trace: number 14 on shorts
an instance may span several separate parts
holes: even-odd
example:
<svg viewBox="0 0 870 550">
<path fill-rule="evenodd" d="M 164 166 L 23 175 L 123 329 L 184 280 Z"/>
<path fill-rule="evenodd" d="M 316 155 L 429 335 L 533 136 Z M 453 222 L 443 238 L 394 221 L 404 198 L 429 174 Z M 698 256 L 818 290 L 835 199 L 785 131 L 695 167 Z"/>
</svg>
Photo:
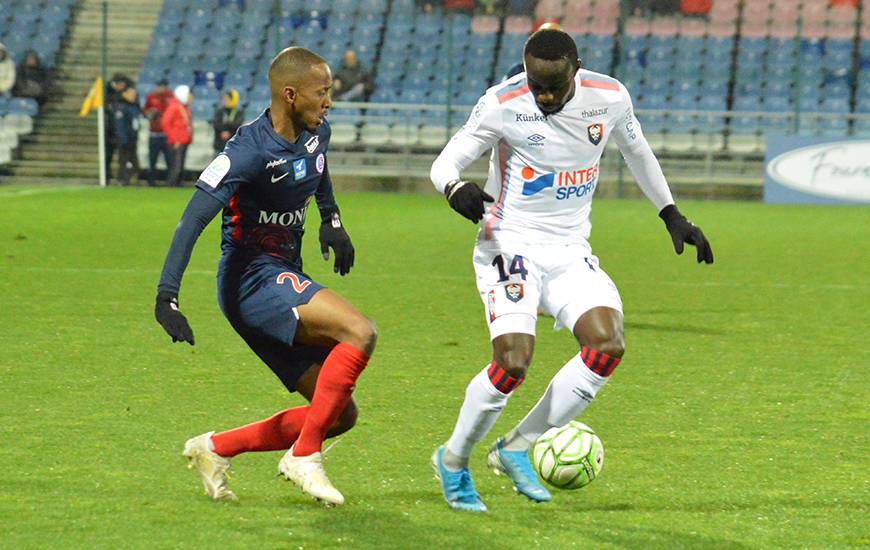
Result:
<svg viewBox="0 0 870 550">
<path fill-rule="evenodd" d="M 505 258 L 500 254 L 495 256 L 491 264 L 497 268 L 499 275 L 498 283 L 509 281 L 510 275 L 515 275 L 519 274 L 522 280 L 526 280 L 527 271 L 524 265 L 524 260 L 521 255 L 517 255 L 512 258 L 509 263 L 508 272 L 505 271 Z"/>
</svg>

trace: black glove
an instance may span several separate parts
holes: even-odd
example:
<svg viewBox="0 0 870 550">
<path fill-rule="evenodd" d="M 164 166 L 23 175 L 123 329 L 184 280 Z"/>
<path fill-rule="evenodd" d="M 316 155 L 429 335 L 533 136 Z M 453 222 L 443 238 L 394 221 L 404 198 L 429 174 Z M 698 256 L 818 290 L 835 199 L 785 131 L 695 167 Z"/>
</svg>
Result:
<svg viewBox="0 0 870 550">
<path fill-rule="evenodd" d="M 354 264 L 355 255 L 355 251 L 349 236 L 342 225 L 339 213 L 335 211 L 330 213 L 324 213 L 323 216 L 319 236 L 322 255 L 324 260 L 329 260 L 329 247 L 332 247 L 335 254 L 334 271 L 342 276 L 346 275 Z"/>
<path fill-rule="evenodd" d="M 493 198 L 474 183 L 460 180 L 456 180 L 447 184 L 445 188 L 445 194 L 451 207 L 457 212 L 474 223 L 478 223 L 483 217 L 485 210 L 484 202 L 494 202 Z"/>
<path fill-rule="evenodd" d="M 178 300 L 176 295 L 165 292 L 159 292 L 156 299 L 155 312 L 155 316 L 157 320 L 164 329 L 172 338 L 172 342 L 178 342 L 185 341 L 194 346 L 194 336 L 191 328 L 187 320 L 178 308 Z"/>
<path fill-rule="evenodd" d="M 714 260 L 712 250 L 708 241 L 699 227 L 695 226 L 680 213 L 674 204 L 667 206 L 660 211 L 659 216 L 665 223 L 667 229 L 671 236 L 676 254 L 682 254 L 685 242 L 695 246 L 697 250 L 697 263 L 704 262 L 708 264 L 712 264 Z"/>
</svg>

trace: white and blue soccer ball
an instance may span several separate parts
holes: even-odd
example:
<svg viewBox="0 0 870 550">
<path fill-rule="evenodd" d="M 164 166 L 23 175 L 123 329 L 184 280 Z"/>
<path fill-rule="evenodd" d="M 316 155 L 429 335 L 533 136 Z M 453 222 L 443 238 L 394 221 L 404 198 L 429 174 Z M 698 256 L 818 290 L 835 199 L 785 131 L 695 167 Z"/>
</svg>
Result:
<svg viewBox="0 0 870 550">
<path fill-rule="evenodd" d="M 571 421 L 564 426 L 552 428 L 539 437 L 532 448 L 532 463 L 539 477 L 555 488 L 570 490 L 578 489 L 589 484 L 600 474 L 604 461 L 604 449 L 601 440 L 589 426 L 577 421 Z"/>
</svg>

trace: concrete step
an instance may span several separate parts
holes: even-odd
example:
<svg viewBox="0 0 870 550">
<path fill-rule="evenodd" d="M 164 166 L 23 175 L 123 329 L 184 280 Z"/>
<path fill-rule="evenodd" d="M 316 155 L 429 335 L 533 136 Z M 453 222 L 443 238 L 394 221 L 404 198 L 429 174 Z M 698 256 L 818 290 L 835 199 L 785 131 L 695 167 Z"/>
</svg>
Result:
<svg viewBox="0 0 870 550">
<path fill-rule="evenodd" d="M 0 177 L 0 183 L 12 185 L 25 185 L 29 186 L 38 185 L 51 185 L 55 186 L 66 185 L 98 185 L 98 177 L 60 177 L 28 176 L 5 175 Z"/>
<path fill-rule="evenodd" d="M 11 163 L 10 169 L 13 176 L 48 177 L 67 177 L 90 178 L 98 179 L 99 175 L 99 167 L 97 163 L 89 164 L 73 164 L 68 162 L 60 163 L 44 163 L 35 165 L 31 162 L 24 162 L 20 163 Z"/>
<path fill-rule="evenodd" d="M 24 149 L 21 153 L 21 161 L 37 161 L 56 162 L 60 159 L 71 159 L 75 162 L 79 162 L 98 163 L 98 157 L 96 147 L 90 146 L 77 149 L 73 149 L 66 147 L 56 150 L 47 150 L 43 148 L 37 149 Z"/>
</svg>

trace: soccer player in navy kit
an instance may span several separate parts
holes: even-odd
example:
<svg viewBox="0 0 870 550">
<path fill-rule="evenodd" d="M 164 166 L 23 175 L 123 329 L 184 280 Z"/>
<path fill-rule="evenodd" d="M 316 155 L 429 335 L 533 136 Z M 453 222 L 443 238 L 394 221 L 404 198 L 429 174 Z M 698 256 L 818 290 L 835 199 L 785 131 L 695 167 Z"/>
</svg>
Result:
<svg viewBox="0 0 870 550">
<path fill-rule="evenodd" d="M 218 272 L 218 298 L 221 309 L 235 330 L 291 391 L 299 391 L 311 405 L 282 411 L 267 419 L 221 433 L 209 432 L 188 440 L 183 453 L 200 474 L 207 494 L 216 500 L 237 498 L 227 486 L 228 459 L 242 452 L 289 449 L 279 463 L 279 473 L 316 498 L 330 504 L 343 504 L 344 498 L 328 479 L 322 466 L 322 441 L 352 428 L 358 413 L 351 394 L 376 345 L 376 326 L 346 300 L 303 274 L 300 250 L 308 203 L 314 195 L 321 215 L 320 240 L 324 260 L 332 247 L 335 256 L 334 271 L 345 276 L 354 264 L 354 248 L 342 224 L 339 210 L 335 201 L 325 155 L 331 132 L 325 116 L 330 105 L 331 71 L 322 57 L 296 46 L 281 51 L 270 64 L 271 106 L 253 122 L 241 127 L 225 148 L 200 175 L 195 191 L 175 231 L 158 287 L 155 316 L 173 340 L 194 344 L 193 332 L 177 305 L 181 279 L 200 231 L 222 210 L 222 252 Z"/>
</svg>

